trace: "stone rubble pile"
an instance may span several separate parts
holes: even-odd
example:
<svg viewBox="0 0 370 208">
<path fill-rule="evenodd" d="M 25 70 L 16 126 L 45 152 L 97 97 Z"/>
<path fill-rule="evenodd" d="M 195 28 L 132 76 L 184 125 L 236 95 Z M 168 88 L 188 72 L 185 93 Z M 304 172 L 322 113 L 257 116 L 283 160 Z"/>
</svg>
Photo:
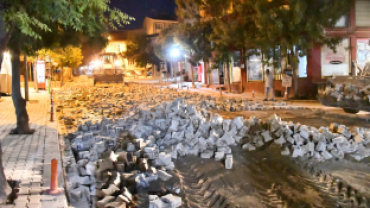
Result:
<svg viewBox="0 0 370 208">
<path fill-rule="evenodd" d="M 318 129 L 312 126 L 301 125 L 300 123 L 286 122 L 275 116 L 268 122 L 269 129 L 261 133 L 261 137 L 256 137 L 249 142 L 244 144 L 241 148 L 252 151 L 270 141 L 281 146 L 283 150 L 281 152 L 282 155 L 290 155 L 294 158 L 299 157 L 308 158 L 312 158 L 318 161 L 324 161 L 333 158 L 344 158 L 345 154 L 348 154 L 358 161 L 370 156 L 370 131 L 366 129 L 358 128 L 356 132 L 352 133 L 345 126 L 334 123 L 329 127 L 321 127 Z"/>
<path fill-rule="evenodd" d="M 343 82 L 341 83 L 337 83 L 333 86 L 335 87 L 328 86 L 323 93 L 324 95 L 329 96 L 335 99 L 339 102 L 347 100 L 351 100 L 359 102 L 360 101 L 370 102 L 370 85 L 363 87 L 359 87 L 349 82 Z"/>
<path fill-rule="evenodd" d="M 345 153 L 349 153 L 358 160 L 369 156 L 368 146 L 370 134 L 359 130 L 357 134 L 353 135 L 342 126 L 338 126 L 333 134 L 328 127 L 317 129 L 298 124 L 284 122 L 275 117 L 268 122 L 269 128 L 252 138 L 250 131 L 252 127 L 264 124 L 260 119 L 253 117 L 246 119 L 239 117 L 232 119 L 224 119 L 218 114 L 209 112 L 210 108 L 228 111 L 279 109 L 302 109 L 301 107 L 289 106 L 282 102 L 269 106 L 257 102 L 229 100 L 194 93 L 178 92 L 172 89 L 164 89 L 145 87 L 135 85 L 131 87 L 109 88 L 93 88 L 75 89 L 59 96 L 58 103 L 59 118 L 65 124 L 61 128 L 66 134 L 65 138 L 64 164 L 67 176 L 67 191 L 71 203 L 79 203 L 81 207 L 135 207 L 135 195 L 138 190 L 145 189 L 157 181 L 166 182 L 172 180 L 171 171 L 175 169 L 174 159 L 188 155 L 192 155 L 207 159 L 213 158 L 218 161 L 224 161 L 226 169 L 233 169 L 233 157 L 231 147 L 241 145 L 243 149 L 251 151 L 273 142 L 283 147 L 282 155 L 292 155 L 292 157 L 312 157 L 322 161 L 333 157 L 342 158 Z M 177 207 L 181 205 L 181 198 L 177 196 L 181 190 L 177 189 L 160 196 L 150 195 L 148 199 L 149 207 Z M 243 144 L 243 138 L 249 138 L 250 142 Z"/>
</svg>

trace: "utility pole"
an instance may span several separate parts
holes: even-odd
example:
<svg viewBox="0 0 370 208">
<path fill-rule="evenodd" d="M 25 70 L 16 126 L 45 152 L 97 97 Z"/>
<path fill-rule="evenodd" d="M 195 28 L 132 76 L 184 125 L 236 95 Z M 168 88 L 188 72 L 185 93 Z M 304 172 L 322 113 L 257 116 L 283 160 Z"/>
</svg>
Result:
<svg viewBox="0 0 370 208">
<path fill-rule="evenodd" d="M 24 62 L 25 70 L 24 74 L 25 84 L 25 100 L 28 101 L 29 101 L 29 93 L 28 78 L 28 70 L 27 55 L 24 55 Z"/>
</svg>

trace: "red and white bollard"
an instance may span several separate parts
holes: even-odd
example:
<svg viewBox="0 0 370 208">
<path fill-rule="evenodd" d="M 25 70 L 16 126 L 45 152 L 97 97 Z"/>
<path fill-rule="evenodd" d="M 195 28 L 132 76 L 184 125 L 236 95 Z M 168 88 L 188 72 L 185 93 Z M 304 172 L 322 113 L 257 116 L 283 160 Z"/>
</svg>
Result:
<svg viewBox="0 0 370 208">
<path fill-rule="evenodd" d="M 60 190 L 58 187 L 58 177 L 57 166 L 58 162 L 55 158 L 51 160 L 51 174 L 50 189 L 46 190 L 47 194 L 51 195 L 55 195 L 59 194 L 63 192 L 61 188 Z"/>
</svg>

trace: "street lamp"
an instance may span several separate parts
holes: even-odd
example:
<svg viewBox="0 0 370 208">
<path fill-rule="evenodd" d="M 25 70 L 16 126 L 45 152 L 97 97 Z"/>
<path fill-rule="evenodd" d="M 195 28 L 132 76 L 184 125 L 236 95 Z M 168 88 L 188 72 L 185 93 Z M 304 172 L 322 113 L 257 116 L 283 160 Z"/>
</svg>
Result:
<svg viewBox="0 0 370 208">
<path fill-rule="evenodd" d="M 177 48 L 173 48 L 171 51 L 171 55 L 174 59 L 174 57 L 178 57 L 180 54 L 180 50 Z"/>
<path fill-rule="evenodd" d="M 172 59 L 171 63 L 172 69 L 172 73 L 174 78 L 176 78 L 176 82 L 177 82 L 177 78 L 175 73 L 174 70 L 173 64 L 174 60 L 174 58 L 177 58 L 180 54 L 180 50 L 177 48 L 175 47 L 171 49 L 170 54 L 170 55 Z"/>
</svg>

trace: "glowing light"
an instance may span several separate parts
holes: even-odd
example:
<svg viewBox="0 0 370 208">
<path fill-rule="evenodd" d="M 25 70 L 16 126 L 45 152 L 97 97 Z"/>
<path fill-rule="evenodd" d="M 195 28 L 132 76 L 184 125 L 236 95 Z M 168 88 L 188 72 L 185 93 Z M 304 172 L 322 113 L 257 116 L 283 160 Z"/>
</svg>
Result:
<svg viewBox="0 0 370 208">
<path fill-rule="evenodd" d="M 9 58 L 10 58 L 10 53 L 8 52 L 4 52 L 3 57 L 4 55 L 4 59 Z"/>
<path fill-rule="evenodd" d="M 97 60 L 96 59 L 95 64 L 97 66 L 99 66 L 103 63 L 101 61 Z"/>
<path fill-rule="evenodd" d="M 115 63 L 116 66 L 119 66 L 123 63 L 119 60 L 116 60 Z"/>
<path fill-rule="evenodd" d="M 171 51 L 171 56 L 174 57 L 178 57 L 180 54 L 180 50 L 177 48 L 173 48 Z"/>
</svg>

